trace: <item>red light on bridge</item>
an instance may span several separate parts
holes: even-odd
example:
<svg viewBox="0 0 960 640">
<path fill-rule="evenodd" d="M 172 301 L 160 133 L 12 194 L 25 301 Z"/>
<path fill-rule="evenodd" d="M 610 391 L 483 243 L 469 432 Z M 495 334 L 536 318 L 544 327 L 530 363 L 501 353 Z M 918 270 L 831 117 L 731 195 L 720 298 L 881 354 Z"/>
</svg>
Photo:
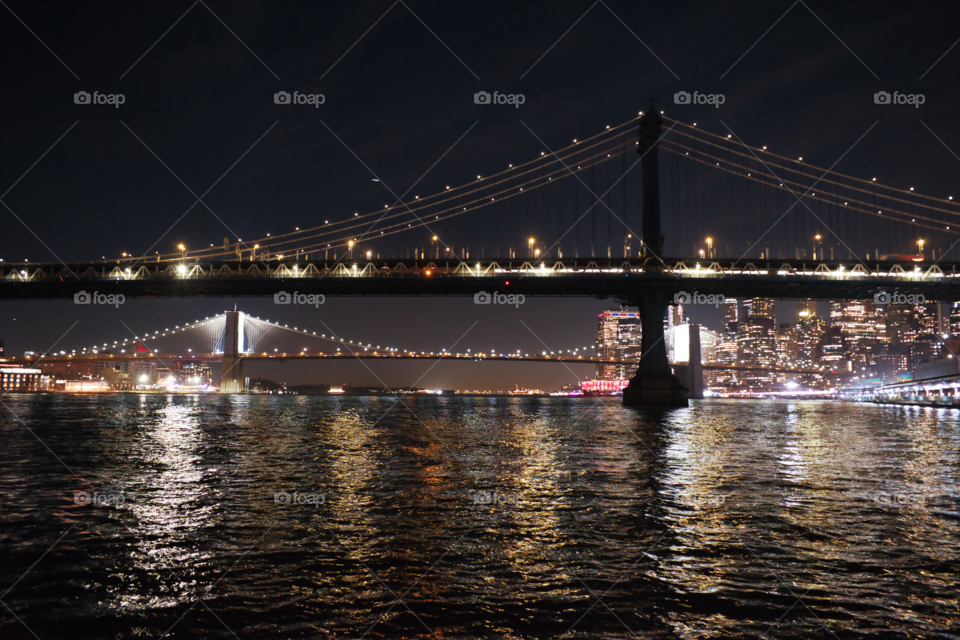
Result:
<svg viewBox="0 0 960 640">
<path fill-rule="evenodd" d="M 430 271 L 432 270 L 426 270 L 425 273 L 426 276 L 430 276 L 432 272 Z"/>
</svg>

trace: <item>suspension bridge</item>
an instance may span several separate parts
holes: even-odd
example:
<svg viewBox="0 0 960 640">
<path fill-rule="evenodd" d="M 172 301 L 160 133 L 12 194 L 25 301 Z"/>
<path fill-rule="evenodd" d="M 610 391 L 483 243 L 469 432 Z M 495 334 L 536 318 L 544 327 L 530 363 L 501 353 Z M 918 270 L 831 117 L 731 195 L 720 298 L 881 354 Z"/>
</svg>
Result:
<svg viewBox="0 0 960 640">
<path fill-rule="evenodd" d="M 165 366 L 193 362 L 221 364 L 221 373 L 214 386 L 226 393 L 237 392 L 243 389 L 244 363 L 262 361 L 291 361 L 352 359 L 385 361 L 408 360 L 437 360 L 482 362 L 515 361 L 600 365 L 637 365 L 635 360 L 607 359 L 590 353 L 591 348 L 585 347 L 536 353 L 465 349 L 457 352 L 412 350 L 363 342 L 264 320 L 239 311 L 226 312 L 190 323 L 89 347 L 10 358 L 6 362 L 33 366 L 59 364 L 153 362 Z M 754 371 L 819 375 L 839 378 L 853 376 L 852 372 L 823 369 L 803 369 L 700 363 L 699 352 L 694 356 L 696 366 L 703 370 Z M 317 342 L 326 345 L 327 349 L 317 349 Z M 686 367 L 690 363 L 676 363 Z"/>
<path fill-rule="evenodd" d="M 642 356 L 635 379 L 624 395 L 625 404 L 685 405 L 685 391 L 670 372 L 662 339 L 664 311 L 679 291 L 740 297 L 843 299 L 871 298 L 881 292 L 923 295 L 927 300 L 960 301 L 957 266 L 950 253 L 960 236 L 959 207 L 950 194 L 922 195 L 908 185 L 887 185 L 873 177 L 849 176 L 741 139 L 731 131 L 718 133 L 664 116 L 652 107 L 636 117 L 555 149 L 545 148 L 538 157 L 420 196 L 384 204 L 383 209 L 322 218 L 324 223 L 254 239 L 192 244 L 182 240 L 172 252 L 125 253 L 112 259 L 63 263 L 0 263 L 0 299 L 68 298 L 93 292 L 131 297 L 260 296 L 291 292 L 329 296 L 476 296 L 493 292 L 531 296 L 584 296 L 615 299 L 640 309 L 643 328 Z M 224 368 L 232 368 L 241 351 L 223 350 Z M 233 345 L 239 328 L 227 321 L 224 340 Z M 635 182 L 642 176 L 639 198 Z"/>
</svg>

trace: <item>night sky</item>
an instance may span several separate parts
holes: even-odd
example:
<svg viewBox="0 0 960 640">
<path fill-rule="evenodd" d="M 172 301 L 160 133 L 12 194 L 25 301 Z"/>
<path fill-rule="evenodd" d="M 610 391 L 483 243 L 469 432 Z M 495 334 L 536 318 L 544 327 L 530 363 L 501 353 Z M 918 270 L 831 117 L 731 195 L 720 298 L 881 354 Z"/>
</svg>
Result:
<svg viewBox="0 0 960 640">
<path fill-rule="evenodd" d="M 940 197 L 953 193 L 960 168 L 960 121 L 957 117 L 960 58 L 958 13 L 951 3 L 803 2 L 424 2 L 416 0 L 296 3 L 206 2 L 131 3 L 2 1 L 0 8 L 0 50 L 2 57 L 0 188 L 0 257 L 7 262 L 54 262 L 172 251 L 180 241 L 196 247 L 283 232 L 382 208 L 404 193 L 429 194 L 522 161 L 632 118 L 653 98 L 667 115 L 722 134 L 728 125 L 743 140 L 826 167 L 850 174 Z M 130 300 L 119 309 L 76 306 L 69 302 L 0 302 L 0 334 L 10 355 L 35 350 L 79 348 L 237 308 L 264 318 L 400 348 L 540 351 L 588 346 L 595 340 L 597 313 L 615 301 L 572 299 L 530 299 L 519 309 L 475 306 L 470 299 L 329 299 L 321 309 L 274 306 L 269 299 Z M 419 385 L 452 388 L 512 388 L 514 384 L 550 389 L 592 374 L 592 367 L 565 368 L 557 365 L 441 363 Z M 246 373 L 287 381 L 413 384 L 433 363 L 360 365 L 360 363 L 249 366 Z M 722 107 L 673 104 L 676 91 L 725 94 Z M 874 105 L 874 92 L 923 93 L 923 106 Z M 322 106 L 273 104 L 277 91 L 324 94 Z M 522 106 L 474 104 L 477 91 L 524 94 Z M 124 95 L 122 106 L 74 104 L 78 91 Z M 719 329 L 719 314 L 696 308 L 691 317 Z M 790 321 L 796 305 L 778 304 L 780 321 Z M 628 182 L 638 207 L 640 170 Z M 517 229 L 515 244 L 537 230 Z"/>
</svg>

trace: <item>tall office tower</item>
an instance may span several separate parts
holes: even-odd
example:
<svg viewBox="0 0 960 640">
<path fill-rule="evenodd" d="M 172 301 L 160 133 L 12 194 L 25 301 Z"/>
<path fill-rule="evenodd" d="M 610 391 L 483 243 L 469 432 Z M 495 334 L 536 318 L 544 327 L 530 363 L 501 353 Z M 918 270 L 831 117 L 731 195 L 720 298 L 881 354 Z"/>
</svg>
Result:
<svg viewBox="0 0 960 640">
<path fill-rule="evenodd" d="M 665 322 L 665 329 L 667 329 L 684 324 L 685 320 L 683 304 L 678 302 L 676 305 L 671 305 L 667 307 L 667 312 Z"/>
<path fill-rule="evenodd" d="M 847 368 L 838 366 L 845 358 L 843 339 L 840 325 L 833 325 L 827 328 L 821 344 L 821 352 L 820 359 L 821 363 L 831 369 L 836 368 Z"/>
<path fill-rule="evenodd" d="M 808 368 L 819 364 L 823 339 L 826 329 L 826 322 L 821 318 L 807 314 L 806 318 L 802 315 L 793 329 L 792 338 L 791 360 L 797 367 Z"/>
<path fill-rule="evenodd" d="M 782 323 L 777 327 L 776 334 L 776 347 L 777 361 L 779 366 L 788 367 L 793 363 L 796 349 L 795 331 L 793 325 L 786 323 Z"/>
<path fill-rule="evenodd" d="M 641 320 L 638 312 L 631 312 L 618 308 L 605 311 L 598 315 L 597 356 L 602 359 L 627 360 L 627 364 L 597 364 L 597 379 L 602 380 L 622 380 L 630 378 L 633 374 L 641 354 Z"/>
<path fill-rule="evenodd" d="M 917 313 L 920 325 L 920 329 L 921 333 L 930 334 L 939 334 L 943 333 L 943 326 L 942 315 L 940 312 L 940 304 L 937 302 L 928 302 L 921 305 L 917 305 Z"/>
<path fill-rule="evenodd" d="M 949 333 L 956 335 L 960 335 L 960 302 L 955 302 L 950 306 L 949 313 Z M 0 347 L 2 347 L 2 343 L 0 343 Z"/>
<path fill-rule="evenodd" d="M 726 298 L 724 304 L 725 326 L 725 330 L 729 332 L 736 333 L 739 320 L 739 301 L 735 298 Z"/>
<path fill-rule="evenodd" d="M 737 336 L 738 348 L 738 357 L 741 362 L 754 365 L 772 367 L 777 365 L 776 333 L 773 321 L 763 316 L 751 316 L 739 324 L 739 328 Z"/>
<path fill-rule="evenodd" d="M 917 311 L 917 306 L 908 304 L 891 304 L 886 307 L 885 313 L 886 325 L 886 334 L 890 344 L 897 346 L 914 342 L 921 329 L 921 323 Z"/>
<path fill-rule="evenodd" d="M 873 302 L 857 300 L 831 301 L 831 324 L 839 329 L 846 358 L 859 367 L 871 363 L 885 337 L 885 324 L 883 314 L 879 313 Z"/>
<path fill-rule="evenodd" d="M 761 298 L 752 298 L 744 301 L 747 317 L 761 317 L 770 319 L 771 321 L 775 321 L 775 307 L 773 299 Z"/>
</svg>

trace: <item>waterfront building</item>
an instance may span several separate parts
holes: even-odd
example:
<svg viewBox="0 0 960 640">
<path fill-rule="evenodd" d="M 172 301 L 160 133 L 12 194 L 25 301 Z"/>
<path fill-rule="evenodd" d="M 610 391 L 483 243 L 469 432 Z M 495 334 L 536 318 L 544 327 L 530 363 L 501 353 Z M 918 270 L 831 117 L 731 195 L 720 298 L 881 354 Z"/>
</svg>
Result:
<svg viewBox="0 0 960 640">
<path fill-rule="evenodd" d="M 213 376 L 211 367 L 204 362 L 192 361 L 180 361 L 174 365 L 174 372 L 180 384 L 186 386 L 202 386 L 212 384 Z"/>
<path fill-rule="evenodd" d="M 8 363 L 4 363 L 0 368 L 0 390 L 5 391 L 21 392 L 26 391 L 38 391 L 46 388 L 45 381 L 42 370 L 38 368 L 26 367 Z"/>
</svg>

